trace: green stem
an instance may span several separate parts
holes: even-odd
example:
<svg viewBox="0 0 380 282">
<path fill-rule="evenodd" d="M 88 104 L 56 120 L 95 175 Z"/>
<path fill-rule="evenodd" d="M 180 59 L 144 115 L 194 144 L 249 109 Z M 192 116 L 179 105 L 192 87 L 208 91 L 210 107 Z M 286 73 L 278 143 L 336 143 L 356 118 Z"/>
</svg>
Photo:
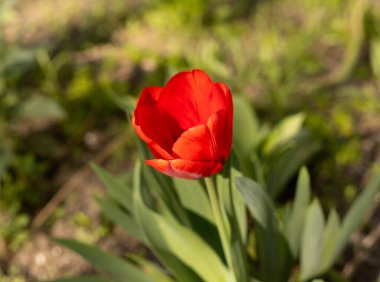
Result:
<svg viewBox="0 0 380 282">
<path fill-rule="evenodd" d="M 205 180 L 206 185 L 210 201 L 213 214 L 221 241 L 224 253 L 226 258 L 227 264 L 233 272 L 233 265 L 232 261 L 230 245 L 228 233 L 225 225 L 223 221 L 222 215 L 217 195 L 215 186 L 211 177 L 206 177 Z"/>
</svg>

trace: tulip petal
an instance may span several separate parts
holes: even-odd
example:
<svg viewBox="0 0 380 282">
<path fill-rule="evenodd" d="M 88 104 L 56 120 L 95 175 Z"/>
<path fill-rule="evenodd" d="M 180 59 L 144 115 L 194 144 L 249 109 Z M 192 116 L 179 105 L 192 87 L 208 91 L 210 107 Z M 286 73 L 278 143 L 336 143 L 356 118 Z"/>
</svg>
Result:
<svg viewBox="0 0 380 282">
<path fill-rule="evenodd" d="M 158 87 L 148 87 L 143 90 L 137 104 L 137 106 L 132 118 L 132 123 L 135 130 L 140 137 L 142 139 L 148 144 L 153 154 L 157 157 L 167 159 L 172 159 L 171 154 L 171 148 L 182 132 L 182 131 L 174 120 L 164 112 L 160 111 L 157 105 L 160 95 L 161 97 L 162 88 Z"/>
<path fill-rule="evenodd" d="M 140 126 L 136 125 L 135 121 L 135 117 L 133 115 L 132 120 L 132 125 L 135 131 L 138 135 L 148 146 L 154 156 L 154 157 L 162 159 L 173 159 L 173 157 L 164 149 L 158 144 L 145 135 Z"/>
<path fill-rule="evenodd" d="M 215 141 L 214 141 L 209 129 L 206 125 L 199 125 L 189 129 L 183 133 L 173 145 L 173 156 L 181 159 L 197 161 L 213 161 L 218 160 Z"/>
<path fill-rule="evenodd" d="M 225 99 L 223 93 L 219 91 L 207 74 L 199 70 L 193 70 L 192 72 L 188 71 L 181 72 L 176 75 L 168 82 L 163 90 L 158 103 L 160 108 L 165 111 L 177 121 L 182 130 L 187 130 L 187 129 L 200 124 L 206 124 L 210 115 L 220 109 L 224 108 Z"/>
<path fill-rule="evenodd" d="M 141 94 L 136 104 L 139 106 L 156 105 L 157 101 L 159 100 L 160 94 L 161 93 L 163 89 L 162 87 L 151 86 L 143 89 Z"/>
<path fill-rule="evenodd" d="M 224 160 L 226 160 L 229 156 L 232 144 L 233 124 L 233 105 L 232 96 L 230 91 L 228 87 L 223 83 L 218 82 L 214 85 L 225 95 L 225 111 L 223 137 L 224 141 L 223 150 Z"/>
<path fill-rule="evenodd" d="M 225 136 L 224 124 L 225 122 L 225 110 L 219 110 L 211 115 L 208 121 L 207 126 L 208 127 L 215 144 L 217 160 L 225 161 L 224 151 L 225 151 L 226 140 L 227 136 Z"/>
<path fill-rule="evenodd" d="M 161 172 L 169 176 L 173 177 L 177 177 L 187 179 L 196 179 L 209 176 L 214 174 L 218 172 L 224 168 L 219 162 L 203 162 L 183 160 L 179 159 L 169 160 L 156 159 L 154 160 L 146 160 L 145 163 L 151 166 Z"/>
</svg>

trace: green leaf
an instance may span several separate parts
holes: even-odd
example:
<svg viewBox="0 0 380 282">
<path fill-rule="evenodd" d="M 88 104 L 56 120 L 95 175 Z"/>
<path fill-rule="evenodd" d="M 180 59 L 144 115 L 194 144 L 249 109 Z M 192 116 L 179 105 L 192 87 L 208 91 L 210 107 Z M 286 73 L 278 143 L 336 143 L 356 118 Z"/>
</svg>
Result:
<svg viewBox="0 0 380 282">
<path fill-rule="evenodd" d="M 182 223 L 188 226 L 191 226 L 190 220 L 184 208 L 181 204 L 180 200 L 177 194 L 171 178 L 168 177 L 148 166 L 144 165 L 142 168 L 143 178 L 142 184 L 149 188 L 149 194 L 155 199 L 150 202 L 148 206 L 153 209 L 171 216 L 178 219 Z M 146 190 L 142 190 L 143 192 Z"/>
<path fill-rule="evenodd" d="M 258 136 L 259 124 L 256 116 L 248 101 L 242 97 L 234 96 L 234 127 L 233 144 L 237 147 L 239 151 L 245 154 L 252 151 L 256 145 Z"/>
<path fill-rule="evenodd" d="M 360 195 L 355 201 L 344 218 L 342 225 L 342 230 L 339 238 L 336 243 L 335 249 L 332 256 L 332 260 L 334 262 L 347 243 L 352 233 L 359 227 L 363 220 L 365 216 L 373 204 L 375 199 L 376 194 L 380 191 L 380 173 L 379 173 L 373 177 L 370 182 L 364 190 Z"/>
<path fill-rule="evenodd" d="M 176 187 L 176 191 L 183 206 L 194 213 L 204 218 L 212 223 L 214 223 L 213 217 L 210 205 L 207 194 L 199 181 L 190 180 L 186 180 L 178 178 L 174 178 L 173 180 Z"/>
<path fill-rule="evenodd" d="M 150 277 L 145 273 L 134 265 L 129 262 L 118 257 L 107 253 L 94 246 L 89 245 L 77 242 L 72 240 L 60 239 L 56 239 L 59 243 L 71 249 L 76 252 L 89 262 L 96 267 L 98 267 L 112 275 L 120 281 L 154 282 L 154 279 Z"/>
<path fill-rule="evenodd" d="M 287 183 L 307 160 L 309 158 L 320 148 L 319 142 L 316 142 L 309 133 L 305 131 L 295 136 L 291 143 L 286 144 L 286 145 L 282 150 L 281 154 L 275 156 L 271 159 L 267 165 L 270 168 L 267 174 L 267 187 L 272 198 L 276 199 L 281 193 L 285 187 Z"/>
<path fill-rule="evenodd" d="M 323 247 L 322 249 L 323 243 L 324 230 L 325 226 L 324 217 L 319 201 L 315 199 L 311 204 L 307 210 L 304 230 L 302 239 L 301 252 L 300 265 L 301 269 L 300 272 L 301 280 L 307 280 L 315 276 L 320 273 L 321 269 L 321 262 Z"/>
<path fill-rule="evenodd" d="M 248 101 L 242 97 L 234 96 L 234 110 L 233 143 L 233 151 L 236 155 L 239 161 L 240 168 L 244 174 L 253 177 L 254 169 L 250 159 L 250 155 L 254 153 L 257 145 L 262 134 L 259 134 L 259 126 L 257 118 L 255 114 Z"/>
<path fill-rule="evenodd" d="M 260 187 L 257 183 L 250 179 L 243 177 L 237 177 L 235 180 L 237 186 L 242 195 L 245 202 L 249 210 L 255 221 L 255 230 L 257 241 L 259 260 L 262 264 L 261 276 L 261 280 L 265 281 L 278 282 L 285 281 L 289 275 L 291 270 L 291 259 L 288 247 L 284 238 L 278 229 L 278 225 L 275 212 L 274 205 L 266 191 Z"/>
<path fill-rule="evenodd" d="M 112 175 L 94 163 L 91 163 L 91 167 L 100 179 L 105 186 L 109 195 L 122 206 L 129 211 L 132 211 L 133 207 L 132 202 L 132 191 L 115 176 Z"/>
<path fill-rule="evenodd" d="M 232 260 L 232 267 L 238 282 L 239 281 L 248 281 L 248 276 L 249 278 L 247 263 L 247 256 L 245 248 L 246 235 L 247 231 L 247 220 L 246 209 L 244 201 L 235 184 L 234 180 L 236 176 L 241 176 L 240 172 L 230 166 L 230 160 L 225 166 L 224 174 L 217 174 L 217 187 L 221 211 L 224 217 L 225 226 L 227 226 Z"/>
<path fill-rule="evenodd" d="M 140 256 L 133 254 L 129 255 L 129 257 L 132 261 L 133 261 L 146 273 L 150 276 L 154 278 L 154 281 L 159 282 L 174 282 L 174 280 L 168 276 L 168 275 L 164 270 L 154 263 Z"/>
<path fill-rule="evenodd" d="M 109 278 L 102 277 L 93 275 L 85 275 L 87 276 L 74 277 L 66 278 L 55 280 L 49 280 L 49 282 L 110 282 L 121 281 L 119 280 L 113 280 Z"/>
<path fill-rule="evenodd" d="M 157 249 L 166 251 L 174 255 L 206 281 L 229 281 L 230 274 L 221 260 L 208 244 L 202 240 L 197 234 L 172 219 L 168 219 L 153 211 L 146 207 L 141 196 L 135 195 L 136 212 L 140 218 L 140 223 L 144 229 L 146 235 L 149 240 Z M 201 253 L 201 259 L 198 257 Z"/>
<path fill-rule="evenodd" d="M 140 240 L 144 242 L 144 238 L 140 231 L 139 227 L 134 218 L 125 211 L 124 211 L 116 204 L 112 201 L 107 198 L 98 198 L 97 200 L 102 210 L 105 214 L 110 219 L 115 223 L 119 225 L 124 228 L 127 232 L 135 238 Z"/>
<path fill-rule="evenodd" d="M 310 178 L 307 170 L 304 166 L 299 173 L 294 204 L 293 205 L 288 219 L 285 223 L 284 229 L 284 233 L 289 243 L 290 249 L 294 258 L 298 258 L 301 240 L 305 218 L 306 213 L 310 200 Z"/>
<path fill-rule="evenodd" d="M 274 206 L 271 200 L 266 193 L 257 183 L 250 179 L 245 177 L 236 177 L 235 180 L 236 185 L 242 195 L 244 200 L 247 205 L 250 212 L 253 217 L 264 229 L 268 229 L 277 230 L 277 220 L 275 214 Z"/>
<path fill-rule="evenodd" d="M 341 230 L 339 215 L 337 213 L 335 209 L 332 209 L 329 214 L 324 234 L 323 243 L 323 250 L 321 264 L 321 271 L 323 272 L 328 270 L 332 265 L 334 261 L 332 256 L 336 247 L 338 238 L 337 234 L 340 234 Z"/>
<path fill-rule="evenodd" d="M 161 247 L 154 244 L 149 238 L 146 233 L 144 229 L 144 217 L 140 215 L 139 210 L 141 205 L 145 205 L 144 188 L 141 182 L 142 171 L 141 162 L 137 161 L 135 165 L 133 177 L 133 191 L 134 213 L 136 217 L 136 220 L 139 225 L 150 248 L 156 255 L 172 272 L 178 279 L 179 281 L 186 282 L 202 282 L 201 278 L 190 268 L 180 261 L 176 256 L 172 254 L 168 251 Z"/>
<path fill-rule="evenodd" d="M 267 137 L 263 147 L 263 154 L 268 155 L 274 152 L 280 146 L 287 142 L 296 136 L 300 131 L 305 118 L 305 115 L 302 113 L 297 113 L 299 114 L 292 115 L 283 119 L 270 133 Z"/>
</svg>

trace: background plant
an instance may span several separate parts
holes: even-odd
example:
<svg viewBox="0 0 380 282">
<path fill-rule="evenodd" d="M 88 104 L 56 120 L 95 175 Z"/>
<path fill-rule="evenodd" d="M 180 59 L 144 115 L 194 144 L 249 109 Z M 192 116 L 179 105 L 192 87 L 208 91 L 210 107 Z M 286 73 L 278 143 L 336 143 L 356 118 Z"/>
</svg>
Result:
<svg viewBox="0 0 380 282">
<path fill-rule="evenodd" d="M 377 121 L 379 112 L 378 89 L 377 43 L 379 36 L 379 9 L 376 1 L 239 1 L 233 5 L 228 1 L 193 1 L 190 6 L 182 1 L 111 1 L 93 1 L 90 6 L 84 1 L 65 1 L 55 7 L 55 1 L 34 0 L 30 1 L 2 1 L 0 11 L 1 24 L 0 85 L 0 225 L 8 255 L 3 255 L 0 241 L 0 263 L 4 276 L 9 280 L 8 262 L 24 244 L 33 241 L 28 224 L 63 184 L 62 178 L 74 174 L 111 138 L 124 128 L 125 118 L 109 97 L 122 99 L 127 94 L 138 94 L 144 85 L 162 85 L 175 72 L 188 68 L 199 67 L 212 74 L 214 79 L 226 82 L 236 94 L 241 94 L 245 100 L 253 105 L 259 124 L 260 137 L 250 155 L 251 160 L 242 161 L 242 170 L 245 176 L 253 177 L 262 185 L 266 183 L 276 164 L 280 162 L 281 151 L 265 153 L 264 142 L 271 129 L 284 118 L 302 112 L 304 128 L 315 151 L 305 158 L 313 183 L 313 193 L 319 196 L 324 212 L 335 207 L 341 215 L 345 213 L 368 178 L 368 168 L 378 160 Z M 292 196 L 297 168 L 291 173 L 286 173 L 275 198 L 275 204 L 287 202 Z M 114 159 L 134 159 L 135 146 L 127 131 L 126 145 L 119 147 Z M 95 134 L 103 140 L 98 147 L 90 145 L 86 138 Z M 54 216 L 39 231 L 48 232 L 51 225 L 59 218 Z M 19 273 L 23 277 L 31 275 L 26 268 Z M 371 230 L 376 221 L 371 221 L 364 232 Z M 309 141 L 298 141 L 305 146 Z"/>
</svg>

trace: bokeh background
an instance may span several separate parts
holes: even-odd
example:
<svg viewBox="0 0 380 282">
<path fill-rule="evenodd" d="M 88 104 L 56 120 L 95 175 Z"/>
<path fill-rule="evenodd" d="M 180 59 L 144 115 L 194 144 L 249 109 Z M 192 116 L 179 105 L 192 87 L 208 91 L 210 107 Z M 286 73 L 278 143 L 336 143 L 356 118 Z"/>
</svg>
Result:
<svg viewBox="0 0 380 282">
<path fill-rule="evenodd" d="M 98 245 L 119 254 L 131 251 L 149 255 L 147 251 L 102 216 L 93 197 L 105 192 L 87 164 L 93 160 L 115 173 L 121 173 L 128 179 L 136 152 L 133 135 L 123 109 L 134 106 L 134 100 L 144 86 L 164 84 L 174 73 L 186 69 L 200 68 L 209 73 L 215 81 L 224 81 L 235 95 L 245 96 L 251 103 L 260 123 L 272 125 L 291 113 L 305 112 L 306 125 L 321 146 L 307 164 L 312 176 L 313 192 L 320 197 L 325 208 L 333 206 L 344 212 L 366 182 L 372 169 L 380 164 L 380 2 L 376 0 L 160 0 L 0 0 L 0 281 L 27 281 L 44 280 L 94 272 L 93 268 L 76 255 L 50 240 L 53 236 L 73 238 Z M 380 200 L 362 231 L 356 233 L 337 269 L 350 281 L 376 281 L 380 267 Z"/>
</svg>

